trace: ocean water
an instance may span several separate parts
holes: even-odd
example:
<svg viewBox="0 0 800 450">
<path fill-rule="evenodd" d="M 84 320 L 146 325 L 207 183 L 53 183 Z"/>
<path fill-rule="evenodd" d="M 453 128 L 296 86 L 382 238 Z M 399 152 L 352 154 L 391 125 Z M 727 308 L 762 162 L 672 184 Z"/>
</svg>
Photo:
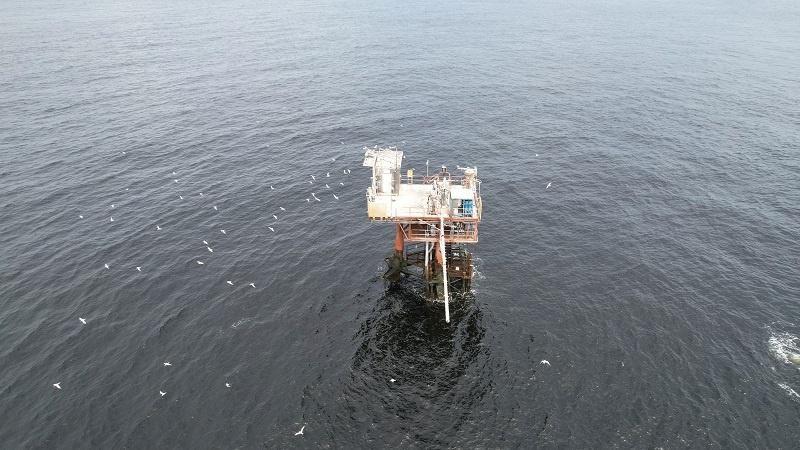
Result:
<svg viewBox="0 0 800 450">
<path fill-rule="evenodd" d="M 800 349 L 800 10 L 797 1 L 550 1 L 471 2 L 263 1 L 5 1 L 0 7 L 0 448 L 601 448 L 794 448 L 800 439 L 800 370 L 789 358 Z M 453 305 L 453 321 L 444 324 L 442 306 L 425 303 L 409 286 L 390 288 L 379 278 L 394 235 L 390 226 L 366 221 L 364 194 L 370 175 L 360 164 L 364 145 L 397 145 L 407 153 L 406 167 L 477 165 L 485 204 L 473 292 Z"/>
</svg>

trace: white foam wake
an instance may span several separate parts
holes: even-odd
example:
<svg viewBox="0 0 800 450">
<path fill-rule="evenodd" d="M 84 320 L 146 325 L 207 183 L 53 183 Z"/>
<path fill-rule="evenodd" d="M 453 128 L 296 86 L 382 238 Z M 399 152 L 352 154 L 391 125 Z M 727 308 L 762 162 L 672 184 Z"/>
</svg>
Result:
<svg viewBox="0 0 800 450">
<path fill-rule="evenodd" d="M 796 364 L 791 360 L 799 355 L 800 355 L 800 338 L 789 333 L 784 332 L 780 333 L 773 333 L 770 337 L 768 342 L 770 353 L 778 360 L 787 364 L 794 365 Z"/>
</svg>

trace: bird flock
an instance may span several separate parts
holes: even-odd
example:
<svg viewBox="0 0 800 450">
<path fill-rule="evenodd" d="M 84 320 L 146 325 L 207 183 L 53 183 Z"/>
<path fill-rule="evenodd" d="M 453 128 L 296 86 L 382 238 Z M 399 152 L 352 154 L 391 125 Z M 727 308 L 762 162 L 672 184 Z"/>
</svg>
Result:
<svg viewBox="0 0 800 450">
<path fill-rule="evenodd" d="M 272 221 L 266 228 L 275 234 L 279 221 L 278 214 L 286 212 L 287 208 L 279 206 L 280 213 L 276 211 L 270 214 Z M 316 191 L 311 191 L 309 197 L 305 198 L 305 203 L 318 202 L 322 202 L 327 197 L 320 192 L 319 197 Z M 334 201 L 339 200 L 340 196 L 333 193 L 330 182 L 324 183 L 324 190 L 330 191 L 330 198 Z M 91 318 L 77 317 L 82 327 L 91 326 Z M 171 184 L 180 186 L 180 179 L 176 170 L 171 171 L 173 182 Z M 210 243 L 205 239 L 201 241 L 211 257 L 214 251 Z M 53 388 L 57 390 L 62 390 L 70 386 L 62 386 L 62 380 L 52 384 Z M 308 182 L 312 187 L 317 181 L 317 176 L 312 173 Z M 167 397 L 167 390 L 158 389 L 159 398 Z M 132 266 L 140 274 L 147 269 L 142 266 Z M 206 262 L 200 259 L 195 259 L 197 266 L 205 266 Z M 304 435 L 305 424 L 301 429 L 293 435 L 297 436 Z M 246 285 L 255 290 L 256 286 L 255 281 L 250 281 Z M 343 169 L 341 173 L 345 176 L 351 175 L 350 169 Z M 165 230 L 160 224 L 155 224 L 155 231 L 161 231 Z M 167 368 L 172 367 L 172 362 L 165 361 L 161 364 Z M 331 178 L 331 171 L 326 171 L 324 177 L 326 181 Z M 226 280 L 225 283 L 229 286 L 235 286 L 235 280 Z M 226 380 L 223 384 L 227 390 L 232 387 L 231 383 Z M 111 266 L 107 261 L 103 264 L 104 270 L 110 270 Z M 220 227 L 219 232 L 223 235 L 228 235 L 228 231 Z M 184 193 L 175 193 L 180 200 L 184 200 Z M 110 207 L 113 211 L 118 209 L 116 203 L 111 203 Z M 214 211 L 220 212 L 219 205 L 211 205 Z M 84 220 L 86 213 L 77 215 L 79 220 Z M 108 215 L 108 222 L 115 222 L 114 216 Z M 199 192 L 199 197 L 205 197 L 204 192 Z M 345 186 L 344 182 L 340 181 L 338 186 Z M 269 185 L 270 190 L 275 190 L 274 185 Z M 125 157 L 126 152 L 120 152 Z"/>
</svg>

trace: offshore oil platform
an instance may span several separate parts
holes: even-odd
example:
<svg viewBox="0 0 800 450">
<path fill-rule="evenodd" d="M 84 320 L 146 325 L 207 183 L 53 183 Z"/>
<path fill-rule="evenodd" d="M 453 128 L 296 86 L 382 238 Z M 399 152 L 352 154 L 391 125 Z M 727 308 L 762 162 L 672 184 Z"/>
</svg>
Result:
<svg viewBox="0 0 800 450">
<path fill-rule="evenodd" d="M 401 171 L 403 152 L 394 147 L 381 148 L 377 147 L 365 149 L 363 166 L 372 168 L 372 182 L 366 193 L 368 217 L 371 221 L 396 223 L 394 253 L 386 259 L 388 269 L 383 277 L 392 282 L 399 281 L 404 275 L 419 276 L 423 281 L 426 298 L 445 302 L 445 321 L 450 322 L 449 303 L 451 291 L 469 291 L 473 274 L 472 257 L 464 245 L 478 242 L 478 226 L 481 219 L 482 203 L 476 167 L 458 167 L 461 175 L 452 175 L 445 166 L 431 175 L 426 166 L 426 176 L 415 177 L 413 169 L 408 170 L 404 176 Z"/>
</svg>

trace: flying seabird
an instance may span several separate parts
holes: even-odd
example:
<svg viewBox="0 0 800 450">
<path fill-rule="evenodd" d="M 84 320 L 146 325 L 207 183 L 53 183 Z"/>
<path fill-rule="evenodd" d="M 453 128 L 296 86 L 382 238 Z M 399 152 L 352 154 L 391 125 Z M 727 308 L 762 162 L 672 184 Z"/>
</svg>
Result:
<svg viewBox="0 0 800 450">
<path fill-rule="evenodd" d="M 330 177 L 330 172 L 327 172 L 326 175 L 326 177 Z"/>
<path fill-rule="evenodd" d="M 347 169 L 347 173 L 350 174 L 351 170 L 349 169 Z"/>
<path fill-rule="evenodd" d="M 310 199 L 308 198 L 305 200 L 308 202 L 310 202 Z"/>
<path fill-rule="evenodd" d="M 302 428 L 301 426 L 301 430 L 300 430 L 294 434 L 295 436 L 299 435 L 303 435 L 305 433 L 303 433 L 305 426 L 305 424 Z"/>
<path fill-rule="evenodd" d="M 109 265 L 108 264 L 104 264 L 104 267 L 107 269 L 109 269 Z"/>
<path fill-rule="evenodd" d="M 183 200 L 183 196 L 179 195 L 179 197 L 182 201 Z"/>
<path fill-rule="evenodd" d="M 274 190 L 274 188 L 271 184 L 270 189 L 273 190 Z"/>
<path fill-rule="evenodd" d="M 543 365 L 551 366 L 549 365 L 551 365 L 549 361 L 545 360 L 541 360 L 540 364 Z"/>
<path fill-rule="evenodd" d="M 254 288 L 255 288 L 255 284 L 254 283 L 250 283 L 249 285 Z"/>
<path fill-rule="evenodd" d="M 85 325 L 87 323 L 86 319 L 79 317 L 79 321 L 83 324 Z"/>
<path fill-rule="evenodd" d="M 313 193 L 311 194 L 313 198 L 317 201 L 321 201 L 320 199 L 316 197 L 315 193 L 311 192 Z"/>
<path fill-rule="evenodd" d="M 325 184 L 325 186 L 327 189 L 331 189 L 330 188 L 328 184 Z"/>
<path fill-rule="evenodd" d="M 57 389 L 61 390 L 62 389 L 60 385 L 60 382 L 58 382 L 52 385 Z"/>
<path fill-rule="evenodd" d="M 550 185 L 551 187 L 552 182 L 548 182 L 547 187 L 546 185 L 546 189 L 549 189 Z"/>
<path fill-rule="evenodd" d="M 213 253 L 213 249 L 208 246 L 207 245 L 207 250 L 212 253 Z"/>
<path fill-rule="evenodd" d="M 227 234 L 226 231 L 227 230 L 221 229 L 220 230 L 222 234 Z"/>
<path fill-rule="evenodd" d="M 204 242 L 202 243 L 208 246 L 209 245 L 207 241 L 205 240 L 201 241 Z"/>
<path fill-rule="evenodd" d="M 172 365 L 171 363 L 167 361 L 168 362 L 164 362 L 163 365 L 167 367 Z"/>
<path fill-rule="evenodd" d="M 115 208 L 115 204 L 111 204 L 111 207 L 112 209 Z"/>
<path fill-rule="evenodd" d="M 283 211 L 285 211 L 285 208 L 283 207 L 278 207 Z"/>
<path fill-rule="evenodd" d="M 177 183 L 178 183 L 178 179 L 174 179 L 174 182 Z"/>
<path fill-rule="evenodd" d="M 163 391 L 159 391 L 161 397 L 165 396 L 166 394 L 167 393 Z"/>
<path fill-rule="evenodd" d="M 344 186 L 344 183 L 342 182 L 338 183 L 342 186 Z"/>
<path fill-rule="evenodd" d="M 215 206 L 217 205 L 213 206 L 213 208 L 215 211 L 218 210 L 217 206 Z"/>
<path fill-rule="evenodd" d="M 227 382 L 226 381 L 225 386 L 226 388 L 230 388 L 232 386 Z"/>
<path fill-rule="evenodd" d="M 79 218 L 82 219 L 85 217 L 83 215 L 79 215 Z"/>
<path fill-rule="evenodd" d="M 204 265 L 204 262 L 200 261 L 201 260 L 196 260 L 197 264 L 200 265 Z"/>
<path fill-rule="evenodd" d="M 316 179 L 314 175 L 311 175 L 311 177 L 313 180 L 317 180 Z"/>
<path fill-rule="evenodd" d="M 313 181 L 309 180 L 309 182 L 308 180 L 309 184 L 313 184 Z"/>
<path fill-rule="evenodd" d="M 156 230 L 161 230 L 161 227 L 158 225 L 156 225 Z"/>
<path fill-rule="evenodd" d="M 274 214 L 272 215 L 275 220 L 277 220 L 278 219 L 276 215 Z"/>
<path fill-rule="evenodd" d="M 275 232 L 274 228 L 272 227 L 267 227 L 273 232 Z"/>
<path fill-rule="evenodd" d="M 141 267 L 138 266 L 136 267 L 137 271 L 141 272 Z"/>
<path fill-rule="evenodd" d="M 338 200 L 340 198 L 335 194 L 333 194 L 334 198 Z"/>
<path fill-rule="evenodd" d="M 199 194 L 202 198 L 204 195 L 201 191 Z"/>
<path fill-rule="evenodd" d="M 393 377 L 392 379 L 391 377 L 390 382 L 394 383 L 396 381 Z"/>
<path fill-rule="evenodd" d="M 110 218 L 110 222 L 113 222 L 114 220 L 112 215 Z"/>
<path fill-rule="evenodd" d="M 230 280 L 229 280 L 227 281 L 226 282 L 226 283 L 232 286 L 233 284 L 234 283 Z"/>
</svg>

